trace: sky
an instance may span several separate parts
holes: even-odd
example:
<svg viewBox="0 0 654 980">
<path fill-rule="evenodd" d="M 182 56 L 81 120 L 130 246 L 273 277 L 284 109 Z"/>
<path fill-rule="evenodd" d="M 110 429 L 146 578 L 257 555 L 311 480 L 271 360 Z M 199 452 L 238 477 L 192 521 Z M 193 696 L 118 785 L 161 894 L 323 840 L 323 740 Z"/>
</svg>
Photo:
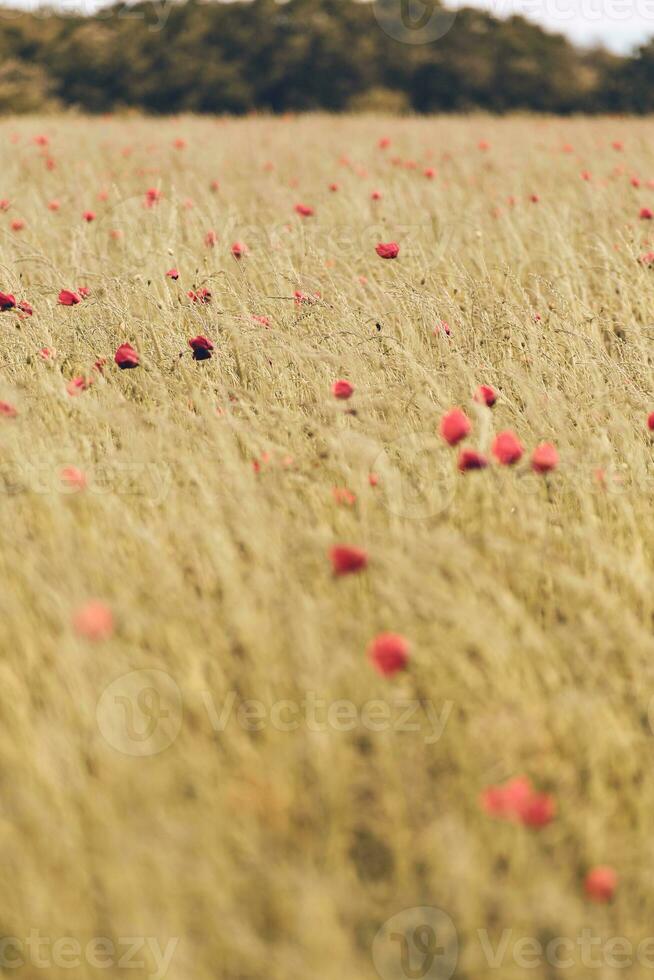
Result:
<svg viewBox="0 0 654 980">
<path fill-rule="evenodd" d="M 575 43 L 586 46 L 599 42 L 612 51 L 623 54 L 628 53 L 654 35 L 654 0 L 445 0 L 445 6 L 473 6 L 485 9 L 499 17 L 520 14 L 550 30 L 565 34 Z M 88 12 L 104 4 L 93 0 L 49 0 L 54 7 L 82 9 Z M 0 6 L 27 7 L 40 6 L 39 0 L 0 0 Z"/>
</svg>

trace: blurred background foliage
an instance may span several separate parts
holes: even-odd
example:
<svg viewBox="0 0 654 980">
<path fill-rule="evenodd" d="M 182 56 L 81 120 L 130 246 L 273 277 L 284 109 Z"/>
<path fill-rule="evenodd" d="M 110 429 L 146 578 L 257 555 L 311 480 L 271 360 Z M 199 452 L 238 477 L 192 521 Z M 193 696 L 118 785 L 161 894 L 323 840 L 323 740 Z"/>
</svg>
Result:
<svg viewBox="0 0 654 980">
<path fill-rule="evenodd" d="M 602 49 L 578 50 L 562 36 L 548 33 L 519 16 L 503 20 L 469 7 L 458 11 L 447 34 L 433 43 L 422 45 L 399 43 L 380 28 L 372 4 L 347 0 L 254 0 L 228 3 L 160 2 L 108 6 L 91 16 L 41 9 L 31 12 L 0 9 L 0 112 L 25 112 L 70 106 L 97 113 L 134 107 L 150 112 L 244 113 L 250 111 L 328 110 L 448 112 L 479 108 L 497 112 L 526 109 L 545 112 L 649 112 L 654 106 L 654 41 L 646 44 L 631 57 L 618 57 Z"/>
</svg>

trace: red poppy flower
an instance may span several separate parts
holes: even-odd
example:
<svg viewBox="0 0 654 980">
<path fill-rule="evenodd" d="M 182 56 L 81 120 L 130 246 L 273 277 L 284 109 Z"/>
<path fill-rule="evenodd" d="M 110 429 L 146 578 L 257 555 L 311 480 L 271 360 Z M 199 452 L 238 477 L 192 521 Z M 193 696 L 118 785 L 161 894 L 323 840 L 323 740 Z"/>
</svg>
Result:
<svg viewBox="0 0 654 980">
<path fill-rule="evenodd" d="M 91 292 L 89 288 L 84 286 L 80 286 L 77 291 L 81 299 L 85 299 L 89 297 Z"/>
<path fill-rule="evenodd" d="M 206 234 L 204 240 L 206 246 L 211 248 L 215 246 L 218 240 L 217 233 L 213 230 L 209 230 Z"/>
<path fill-rule="evenodd" d="M 379 477 L 377 473 L 371 472 L 368 477 L 369 485 L 372 487 L 376 487 L 379 482 Z"/>
<path fill-rule="evenodd" d="M 542 443 L 537 446 L 532 455 L 531 465 L 534 472 L 544 474 L 551 471 L 557 467 L 559 460 L 558 453 L 555 446 L 549 443 Z"/>
<path fill-rule="evenodd" d="M 540 200 L 539 194 L 533 193 L 529 195 L 529 198 L 530 202 L 534 203 L 538 203 Z"/>
<path fill-rule="evenodd" d="M 33 308 L 29 302 L 25 301 L 21 301 L 21 302 L 17 304 L 17 309 L 25 316 L 33 316 Z"/>
<path fill-rule="evenodd" d="M 385 136 L 380 138 L 378 142 L 378 147 L 381 149 L 387 149 L 391 144 L 390 138 Z"/>
<path fill-rule="evenodd" d="M 407 640 L 402 635 L 391 633 L 381 633 L 372 641 L 367 650 L 367 655 L 373 666 L 382 676 L 391 676 L 407 667 L 410 650 Z"/>
<path fill-rule="evenodd" d="M 0 211 L 1 211 L 5 212 L 9 210 L 10 206 L 10 201 L 7 199 L 0 199 Z"/>
<path fill-rule="evenodd" d="M 654 251 L 650 251 L 645 253 L 639 257 L 639 262 L 644 265 L 649 266 L 654 262 Z"/>
<path fill-rule="evenodd" d="M 15 407 L 8 402 L 0 401 L 0 416 L 8 418 L 15 418 L 18 413 Z"/>
<path fill-rule="evenodd" d="M 488 464 L 488 460 L 483 454 L 471 449 L 461 449 L 458 460 L 458 469 L 462 472 L 466 472 L 472 470 L 480 470 L 486 468 Z"/>
<path fill-rule="evenodd" d="M 450 446 L 454 446 L 466 437 L 470 432 L 472 427 L 469 419 L 463 411 L 459 408 L 454 408 L 446 413 L 442 418 L 440 423 L 439 430 L 441 435 Z"/>
<path fill-rule="evenodd" d="M 88 389 L 92 383 L 92 379 L 88 379 L 82 376 L 76 376 L 67 383 L 66 389 L 69 396 L 73 397 Z"/>
<path fill-rule="evenodd" d="M 383 243 L 379 242 L 376 247 L 375 250 L 379 257 L 386 259 L 395 259 L 399 253 L 399 245 L 395 242 Z"/>
<path fill-rule="evenodd" d="M 148 188 L 145 193 L 145 202 L 147 207 L 152 207 L 160 201 L 161 197 L 161 191 L 157 188 Z"/>
<path fill-rule="evenodd" d="M 231 254 L 235 257 L 233 258 L 239 259 L 246 255 L 250 251 L 247 245 L 243 243 L 239 242 L 235 242 L 231 247 Z"/>
<path fill-rule="evenodd" d="M 95 220 L 96 216 L 95 212 L 89 210 L 84 211 L 82 216 L 85 221 L 89 223 Z"/>
<path fill-rule="evenodd" d="M 654 431 L 654 412 L 651 412 L 648 416 L 647 423 L 650 430 L 650 431 Z"/>
<path fill-rule="evenodd" d="M 33 138 L 34 144 L 41 147 L 45 147 L 49 145 L 49 138 L 45 135 L 38 135 Z"/>
<path fill-rule="evenodd" d="M 16 302 L 15 298 L 13 294 L 7 294 L 0 291 L 0 311 L 7 311 L 14 308 L 16 306 Z"/>
<path fill-rule="evenodd" d="M 497 393 L 490 385 L 480 385 L 477 389 L 474 395 L 474 400 L 479 403 L 490 407 L 494 406 L 497 400 Z"/>
<path fill-rule="evenodd" d="M 48 209 L 53 212 L 59 211 L 61 206 L 59 200 L 51 200 L 48 204 Z"/>
<path fill-rule="evenodd" d="M 334 487 L 332 490 L 332 494 L 336 503 L 340 505 L 353 506 L 356 501 L 356 496 L 352 491 L 345 487 Z"/>
<path fill-rule="evenodd" d="M 58 296 L 58 301 L 60 305 L 69 306 L 76 305 L 81 301 L 80 296 L 76 293 L 66 289 L 62 289 Z"/>
<path fill-rule="evenodd" d="M 584 888 L 587 896 L 593 901 L 602 903 L 610 901 L 613 896 L 617 886 L 618 880 L 617 874 L 613 868 L 608 866 L 597 866 L 588 871 L 584 881 Z"/>
<path fill-rule="evenodd" d="M 114 359 L 119 368 L 124 369 L 129 369 L 137 367 L 140 362 L 139 354 L 136 351 L 130 344 L 126 342 L 119 346 L 116 351 Z"/>
<path fill-rule="evenodd" d="M 112 635 L 114 626 L 113 615 L 110 608 L 103 602 L 93 599 L 77 610 L 73 618 L 73 626 L 78 635 L 96 641 L 108 639 Z"/>
<path fill-rule="evenodd" d="M 213 179 L 210 183 L 210 190 L 214 193 L 218 191 L 220 187 L 219 181 L 215 179 Z"/>
<path fill-rule="evenodd" d="M 320 292 L 313 293 L 313 296 L 306 294 L 299 290 L 294 290 L 294 301 L 296 305 L 307 304 L 315 304 L 316 300 L 321 298 Z"/>
<path fill-rule="evenodd" d="M 482 792 L 480 801 L 483 809 L 492 816 L 502 819 L 518 822 L 535 829 L 545 826 L 553 819 L 555 812 L 555 802 L 549 794 L 535 792 L 528 778 L 520 776 L 513 779 L 502 785 L 489 787 Z"/>
<path fill-rule="evenodd" d="M 354 391 L 354 387 L 348 380 L 337 380 L 332 385 L 332 393 L 336 399 L 346 400 L 350 398 Z"/>
<path fill-rule="evenodd" d="M 343 545 L 338 545 L 331 548 L 329 554 L 333 569 L 334 574 L 338 576 L 354 573 L 366 568 L 368 561 L 368 557 L 366 551 L 355 547 Z"/>
<path fill-rule="evenodd" d="M 176 268 L 172 268 L 166 272 L 166 276 L 171 279 L 176 281 L 179 277 L 179 273 L 177 269 Z"/>
<path fill-rule="evenodd" d="M 523 447 L 516 435 L 511 431 L 503 431 L 497 435 L 492 445 L 491 450 L 493 454 L 500 463 L 504 465 L 512 465 L 519 461 L 523 454 Z"/>
<path fill-rule="evenodd" d="M 339 189 L 339 184 L 335 182 L 330 184 L 329 185 L 329 190 L 332 192 L 337 192 Z"/>
<path fill-rule="evenodd" d="M 640 220 L 652 220 L 654 217 L 654 212 L 650 209 L 646 207 L 642 207 L 639 213 Z"/>
<path fill-rule="evenodd" d="M 208 359 L 211 357 L 211 353 L 214 349 L 213 343 L 205 336 L 200 335 L 194 338 L 189 339 L 188 343 L 193 352 L 193 359 L 198 361 Z"/>
<path fill-rule="evenodd" d="M 378 201 L 382 199 L 382 194 L 378 189 L 377 191 L 376 189 L 372 191 L 370 196 L 372 201 Z M 391 257 L 389 256 L 381 256 L 384 257 Z"/>
<path fill-rule="evenodd" d="M 294 206 L 294 209 L 297 214 L 303 217 L 308 217 L 313 216 L 315 212 L 313 207 L 305 204 L 299 203 Z"/>
<path fill-rule="evenodd" d="M 434 327 L 433 334 L 437 336 L 438 335 L 443 334 L 448 337 L 451 336 L 451 327 L 447 322 L 443 321 L 439 321 Z"/>
<path fill-rule="evenodd" d="M 187 144 L 186 139 L 179 137 L 174 140 L 172 145 L 179 150 L 186 148 Z"/>
<path fill-rule="evenodd" d="M 86 488 L 87 484 L 87 480 L 85 475 L 82 471 L 75 467 L 69 466 L 71 467 L 64 467 L 60 473 L 60 479 L 68 488 L 81 490 Z"/>
<path fill-rule="evenodd" d="M 267 328 L 271 327 L 270 326 L 270 320 L 267 316 L 257 315 L 252 315 L 251 319 Z"/>
<path fill-rule="evenodd" d="M 196 291 L 190 290 L 187 295 L 195 303 L 206 304 L 210 303 L 212 294 L 207 288 L 201 288 Z"/>
<path fill-rule="evenodd" d="M 424 176 L 428 179 L 432 179 L 436 176 L 436 172 L 435 168 L 429 167 L 424 170 Z"/>
<path fill-rule="evenodd" d="M 16 232 L 23 230 L 25 227 L 25 222 L 23 219 L 17 218 L 11 222 L 11 229 Z"/>
</svg>

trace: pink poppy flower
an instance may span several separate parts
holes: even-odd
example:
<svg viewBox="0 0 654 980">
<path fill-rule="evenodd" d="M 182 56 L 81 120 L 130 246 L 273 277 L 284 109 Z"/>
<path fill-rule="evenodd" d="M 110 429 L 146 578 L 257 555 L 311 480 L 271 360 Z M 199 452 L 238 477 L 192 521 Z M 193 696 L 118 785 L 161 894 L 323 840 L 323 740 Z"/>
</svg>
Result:
<svg viewBox="0 0 654 980">
<path fill-rule="evenodd" d="M 303 217 L 309 217 L 315 214 L 314 208 L 310 206 L 305 204 L 299 203 L 294 206 L 294 209 L 297 214 Z"/>
<path fill-rule="evenodd" d="M 67 383 L 66 390 L 69 396 L 74 397 L 87 390 L 92 383 L 92 379 L 88 379 L 82 376 L 75 376 Z"/>
<path fill-rule="evenodd" d="M 512 465 L 519 461 L 523 454 L 523 447 L 516 435 L 511 431 L 503 431 L 496 436 L 491 448 L 491 450 L 496 459 L 503 465 Z"/>
<path fill-rule="evenodd" d="M 253 321 L 269 329 L 270 325 L 270 320 L 267 316 L 259 315 L 252 315 L 251 318 Z"/>
<path fill-rule="evenodd" d="M 395 242 L 383 243 L 379 242 L 376 247 L 375 250 L 379 257 L 386 259 L 395 259 L 399 253 L 399 245 Z"/>
<path fill-rule="evenodd" d="M 472 426 L 470 420 L 460 408 L 454 408 L 449 411 L 442 417 L 439 428 L 440 433 L 443 438 L 450 446 L 454 446 L 466 437 L 470 433 Z"/>
<path fill-rule="evenodd" d="M 354 386 L 349 381 L 341 379 L 334 382 L 331 389 L 335 398 L 343 400 L 349 399 L 352 395 L 354 391 Z"/>
<path fill-rule="evenodd" d="M 235 259 L 239 259 L 245 256 L 249 252 L 249 248 L 246 244 L 239 242 L 234 242 L 231 247 L 231 253 Z"/>
<path fill-rule="evenodd" d="M 537 446 L 532 455 L 531 465 L 533 471 L 539 474 L 544 474 L 553 470 L 557 467 L 559 460 L 558 452 L 553 444 L 549 443 L 542 443 Z"/>
<path fill-rule="evenodd" d="M 593 901 L 603 903 L 610 901 L 614 895 L 618 882 L 618 877 L 614 869 L 609 866 L 597 866 L 588 871 L 584 881 L 584 889 L 588 897 Z"/>
<path fill-rule="evenodd" d="M 654 212 L 650 208 L 646 207 L 642 207 L 639 213 L 639 218 L 642 220 L 652 220 L 654 217 Z"/>
<path fill-rule="evenodd" d="M 389 677 L 406 668 L 409 659 L 410 651 L 409 644 L 403 636 L 393 633 L 381 633 L 368 645 L 367 655 L 374 668 L 383 676 Z"/>
<path fill-rule="evenodd" d="M 62 469 L 59 474 L 62 482 L 71 489 L 82 490 L 86 488 L 87 484 L 87 480 L 85 474 L 76 467 L 70 466 Z"/>
<path fill-rule="evenodd" d="M 80 296 L 76 293 L 66 289 L 60 291 L 58 298 L 59 305 L 70 306 L 77 305 L 80 301 Z"/>
<path fill-rule="evenodd" d="M 112 635 L 114 627 L 113 615 L 111 609 L 104 603 L 98 600 L 91 600 L 77 610 L 73 617 L 73 626 L 78 635 L 94 641 L 106 640 Z"/>
<path fill-rule="evenodd" d="M 170 268 L 166 273 L 166 277 L 167 277 L 173 280 L 178 280 L 179 276 L 179 271 L 175 268 Z"/>
</svg>

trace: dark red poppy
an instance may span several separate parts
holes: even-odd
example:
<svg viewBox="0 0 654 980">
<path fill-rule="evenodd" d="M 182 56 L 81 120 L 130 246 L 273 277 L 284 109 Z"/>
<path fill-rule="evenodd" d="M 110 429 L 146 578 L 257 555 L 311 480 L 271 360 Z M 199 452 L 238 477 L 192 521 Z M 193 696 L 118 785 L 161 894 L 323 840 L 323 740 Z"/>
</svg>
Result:
<svg viewBox="0 0 654 980">
<path fill-rule="evenodd" d="M 126 342 L 119 346 L 116 351 L 114 359 L 119 368 L 124 369 L 130 369 L 139 366 L 140 360 L 139 355 L 136 351 L 130 344 Z"/>
<path fill-rule="evenodd" d="M 205 336 L 200 335 L 189 340 L 188 342 L 193 352 L 193 359 L 199 361 L 209 359 L 214 348 L 213 343 Z"/>
<path fill-rule="evenodd" d="M 488 464 L 486 456 L 472 449 L 461 449 L 458 460 L 458 469 L 462 472 L 466 472 L 472 470 L 480 470 L 486 468 Z"/>
<path fill-rule="evenodd" d="M 488 407 L 494 406 L 497 400 L 497 393 L 490 385 L 480 385 L 477 389 L 474 395 L 474 400 L 480 404 L 484 404 Z"/>
<path fill-rule="evenodd" d="M 339 576 L 354 573 L 366 568 L 368 561 L 368 556 L 365 550 L 347 545 L 338 545 L 331 548 L 329 554 L 333 569 L 334 575 Z"/>
</svg>

